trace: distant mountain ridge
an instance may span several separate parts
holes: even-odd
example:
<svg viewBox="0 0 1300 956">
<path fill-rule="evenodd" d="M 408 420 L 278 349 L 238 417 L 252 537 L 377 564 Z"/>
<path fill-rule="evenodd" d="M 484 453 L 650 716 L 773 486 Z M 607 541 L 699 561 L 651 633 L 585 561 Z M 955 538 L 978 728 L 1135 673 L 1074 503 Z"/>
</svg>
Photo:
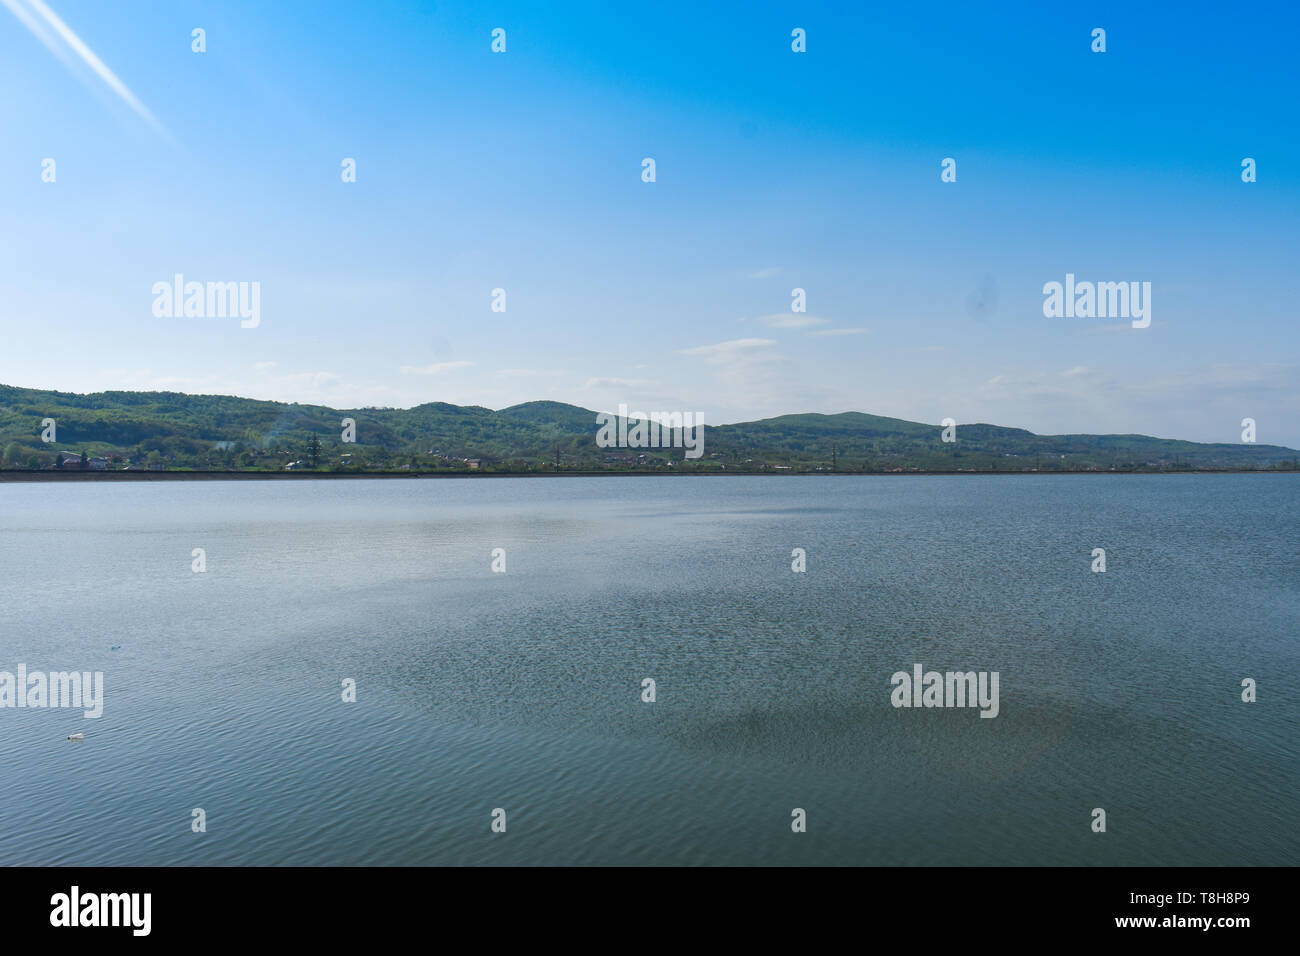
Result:
<svg viewBox="0 0 1300 956">
<path fill-rule="evenodd" d="M 703 457 L 683 461 L 683 449 L 602 448 L 597 445 L 596 411 L 556 401 L 533 401 L 498 410 L 432 401 L 409 409 L 373 408 L 343 409 L 214 395 L 120 391 L 80 394 L 0 385 L 0 465 L 6 468 L 48 468 L 60 451 L 111 460 L 111 467 L 283 470 L 287 466 L 342 470 L 634 470 L 662 468 L 739 470 L 950 471 L 1241 469 L 1293 469 L 1298 452 L 1286 447 L 1246 443 L 1209 444 L 1136 435 L 1037 435 L 1024 429 L 984 424 L 958 424 L 955 442 L 942 442 L 940 426 L 855 412 L 790 414 L 749 422 L 704 427 Z M 355 420 L 355 443 L 342 442 L 343 419 Z M 54 419 L 54 443 L 40 439 L 47 419 Z"/>
</svg>

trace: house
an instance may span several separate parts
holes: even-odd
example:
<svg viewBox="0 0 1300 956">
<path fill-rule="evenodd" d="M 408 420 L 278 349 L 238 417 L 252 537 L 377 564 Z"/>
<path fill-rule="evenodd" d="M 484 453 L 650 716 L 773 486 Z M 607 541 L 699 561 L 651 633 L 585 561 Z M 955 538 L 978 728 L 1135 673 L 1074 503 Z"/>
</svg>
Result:
<svg viewBox="0 0 1300 956">
<path fill-rule="evenodd" d="M 55 467 L 62 470 L 83 470 L 82 467 L 81 455 L 78 453 L 58 452 L 56 460 Z"/>
<path fill-rule="evenodd" d="M 89 470 L 106 471 L 109 469 L 110 459 L 106 457 L 96 457 L 88 459 L 87 463 Z"/>
<path fill-rule="evenodd" d="M 481 462 L 481 459 L 466 459 L 466 464 L 470 470 L 479 470 Z"/>
</svg>

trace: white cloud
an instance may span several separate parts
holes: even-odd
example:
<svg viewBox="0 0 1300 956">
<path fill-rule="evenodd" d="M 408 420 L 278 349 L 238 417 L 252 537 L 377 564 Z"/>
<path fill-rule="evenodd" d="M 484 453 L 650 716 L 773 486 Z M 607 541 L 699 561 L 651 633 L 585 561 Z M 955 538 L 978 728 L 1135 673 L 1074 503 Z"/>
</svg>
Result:
<svg viewBox="0 0 1300 956">
<path fill-rule="evenodd" d="M 1123 323 L 1092 324 L 1084 327 L 1084 334 L 1092 335 L 1103 334 L 1111 334 L 1134 333 L 1138 331 L 1143 331 L 1145 335 L 1146 330 L 1134 330 L 1130 322 Z"/>
<path fill-rule="evenodd" d="M 455 362 L 434 363 L 423 367 L 401 366 L 400 370 L 402 374 L 435 375 L 443 372 L 465 367 L 471 366 L 475 363 L 468 361 L 453 361 Z"/>
<path fill-rule="evenodd" d="M 827 324 L 829 320 L 801 313 L 795 313 L 791 312 L 766 315 L 758 317 L 758 321 L 769 327 L 778 328 L 798 329 Z"/>
<path fill-rule="evenodd" d="M 711 364 L 728 364 L 744 357 L 755 350 L 766 348 L 776 344 L 776 340 L 755 338 L 746 338 L 726 341 L 710 345 L 700 346 L 679 350 L 680 354 L 701 357 Z"/>
<path fill-rule="evenodd" d="M 661 381 L 645 379 L 629 379 L 613 377 L 592 377 L 587 380 L 582 389 L 586 390 L 598 388 L 641 388 L 661 385 Z"/>
<path fill-rule="evenodd" d="M 813 330 L 808 335 L 817 336 L 845 336 L 850 335 L 863 334 L 868 331 L 864 328 L 831 328 L 833 329 Z"/>
<path fill-rule="evenodd" d="M 1082 365 L 1059 370 L 1007 369 L 970 391 L 943 399 L 950 408 L 963 401 L 967 419 L 1028 428 L 1040 433 L 1136 433 L 1198 441 L 1238 441 L 1242 417 L 1263 417 L 1259 409 L 1273 410 L 1271 434 L 1258 440 L 1262 443 L 1290 445 L 1296 433 L 1291 423 L 1300 411 L 1300 376 L 1292 365 L 1241 362 L 1212 364 L 1181 373 L 1150 377 L 1141 373 L 1105 372 Z"/>
</svg>

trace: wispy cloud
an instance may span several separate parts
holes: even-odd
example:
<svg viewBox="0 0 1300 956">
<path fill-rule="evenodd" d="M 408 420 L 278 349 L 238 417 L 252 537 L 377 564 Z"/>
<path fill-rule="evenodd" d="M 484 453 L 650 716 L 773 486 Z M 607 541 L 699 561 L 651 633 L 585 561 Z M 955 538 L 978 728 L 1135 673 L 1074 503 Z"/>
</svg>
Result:
<svg viewBox="0 0 1300 956">
<path fill-rule="evenodd" d="M 680 354 L 700 357 L 713 364 L 724 364 L 756 350 L 776 345 L 775 339 L 745 338 L 679 350 Z"/>
<path fill-rule="evenodd" d="M 845 336 L 849 335 L 864 334 L 868 330 L 864 328 L 857 327 L 853 328 L 838 328 L 814 330 L 808 333 L 813 336 Z"/>
<path fill-rule="evenodd" d="M 497 371 L 497 375 L 513 377 L 557 377 L 567 374 L 563 371 L 557 370 L 546 370 L 523 368 L 510 368 Z"/>
<path fill-rule="evenodd" d="M 1184 373 L 1157 375 L 1121 375 L 1082 365 L 1055 370 L 1010 368 L 957 396 L 944 399 L 951 408 L 963 399 L 973 399 L 974 406 L 967 412 L 969 419 L 1020 425 L 1040 432 L 1139 433 L 1214 441 L 1239 441 L 1239 423 L 1244 416 L 1259 417 L 1258 409 L 1279 409 L 1282 413 L 1270 419 L 1269 443 L 1288 444 L 1286 431 L 1277 424 L 1292 421 L 1300 409 L 1300 391 L 1295 365 L 1239 362 L 1210 364 Z"/>
<path fill-rule="evenodd" d="M 171 135 L 152 113 L 94 52 L 60 17 L 41 0 L 25 0 L 27 7 L 23 6 L 24 0 L 0 0 L 33 35 L 71 69 L 72 63 L 66 53 L 31 14 L 36 13 L 63 41 L 111 90 L 164 139 L 172 141 Z"/>
<path fill-rule="evenodd" d="M 608 388 L 612 387 L 623 388 L 643 388 L 661 385 L 662 383 L 656 380 L 642 379 L 631 379 L 612 377 L 594 377 L 588 379 L 584 385 L 584 389 Z"/>
<path fill-rule="evenodd" d="M 1127 321 L 1122 323 L 1092 324 L 1085 326 L 1083 330 L 1085 334 L 1091 335 L 1104 334 L 1126 334 L 1134 332 L 1131 323 Z"/>
<path fill-rule="evenodd" d="M 795 312 L 766 315 L 758 317 L 757 321 L 771 328 L 777 328 L 798 329 L 827 324 L 829 320 L 823 318 Z"/>
<path fill-rule="evenodd" d="M 706 390 L 726 395 L 723 405 L 739 416 L 736 420 L 751 420 L 766 413 L 782 413 L 786 407 L 807 407 L 808 379 L 800 374 L 796 363 L 779 349 L 777 340 L 763 338 L 741 338 L 679 350 L 679 354 L 702 361 L 703 367 L 687 368 L 690 393 L 694 395 Z M 691 399 L 684 407 L 707 407 L 700 399 Z"/>
<path fill-rule="evenodd" d="M 434 363 L 423 367 L 401 366 L 400 370 L 402 374 L 435 375 L 443 372 L 465 367 L 471 366 L 475 363 L 468 361 L 456 361 L 452 362 Z"/>
</svg>

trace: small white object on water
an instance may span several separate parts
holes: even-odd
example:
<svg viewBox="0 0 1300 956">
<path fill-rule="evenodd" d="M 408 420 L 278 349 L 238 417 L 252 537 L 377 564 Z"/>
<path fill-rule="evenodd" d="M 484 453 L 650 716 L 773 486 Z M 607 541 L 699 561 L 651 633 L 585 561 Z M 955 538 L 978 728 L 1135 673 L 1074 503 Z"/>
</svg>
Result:
<svg viewBox="0 0 1300 956">
<path fill-rule="evenodd" d="M 84 741 L 84 733 L 76 733 L 71 735 L 66 739 L 77 742 Z"/>
</svg>

